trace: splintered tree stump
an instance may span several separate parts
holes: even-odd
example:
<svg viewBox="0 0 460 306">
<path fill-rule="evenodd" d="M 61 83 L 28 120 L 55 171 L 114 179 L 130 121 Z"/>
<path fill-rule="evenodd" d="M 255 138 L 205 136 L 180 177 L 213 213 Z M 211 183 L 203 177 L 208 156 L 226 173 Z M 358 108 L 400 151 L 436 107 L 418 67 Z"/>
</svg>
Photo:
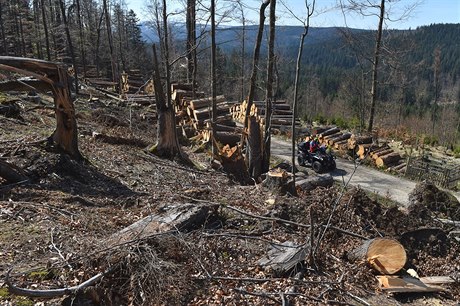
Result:
<svg viewBox="0 0 460 306">
<path fill-rule="evenodd" d="M 362 245 L 348 253 L 348 259 L 352 262 L 360 260 L 364 260 L 375 270 L 383 274 L 394 274 L 401 270 L 405 265 L 407 258 L 406 252 L 401 243 L 394 239 L 384 238 L 377 238 L 365 241 Z"/>
<path fill-rule="evenodd" d="M 219 158 L 223 168 L 226 173 L 242 184 L 247 184 L 250 180 L 249 173 L 245 162 L 244 161 L 241 151 L 238 146 L 230 147 L 229 145 L 225 145 L 219 152 Z"/>
</svg>

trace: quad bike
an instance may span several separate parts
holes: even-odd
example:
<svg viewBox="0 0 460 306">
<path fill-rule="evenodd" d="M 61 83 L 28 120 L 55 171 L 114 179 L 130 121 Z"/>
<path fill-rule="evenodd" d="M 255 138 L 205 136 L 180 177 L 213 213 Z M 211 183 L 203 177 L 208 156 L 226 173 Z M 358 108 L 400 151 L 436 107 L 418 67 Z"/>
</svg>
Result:
<svg viewBox="0 0 460 306">
<path fill-rule="evenodd" d="M 319 148 L 314 152 L 310 152 L 310 146 L 308 142 L 301 142 L 296 146 L 298 147 L 297 156 L 298 165 L 303 166 L 310 165 L 316 173 L 320 173 L 324 171 L 332 171 L 336 169 L 335 156 L 331 153 L 326 151 L 324 147 Z"/>
</svg>

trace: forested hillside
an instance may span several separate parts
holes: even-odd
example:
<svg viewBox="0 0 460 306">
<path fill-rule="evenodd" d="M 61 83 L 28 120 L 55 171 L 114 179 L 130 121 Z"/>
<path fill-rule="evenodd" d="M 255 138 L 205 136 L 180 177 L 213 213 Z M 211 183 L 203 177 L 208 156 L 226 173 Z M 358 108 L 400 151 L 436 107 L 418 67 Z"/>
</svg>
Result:
<svg viewBox="0 0 460 306">
<path fill-rule="evenodd" d="M 0 9 L 0 51 L 2 55 L 21 56 L 65 62 L 74 66 L 78 77 L 105 77 L 117 82 L 122 71 L 138 70 L 146 81 L 152 74 L 151 45 L 153 41 L 158 43 L 155 16 L 150 21 L 141 24 L 136 14 L 125 5 L 105 1 L 77 0 L 70 4 L 62 0 L 46 1 L 42 0 L 28 1 L 7 0 L 2 2 Z M 436 142 L 452 146 L 458 142 L 458 133 L 460 108 L 458 102 L 460 98 L 459 82 L 460 68 L 460 24 L 436 24 L 409 30 L 386 30 L 383 36 L 383 47 L 377 96 L 378 105 L 376 119 L 377 127 L 394 128 L 402 125 L 418 135 L 427 134 Z M 300 116 L 309 122 L 313 120 L 330 121 L 351 128 L 365 129 L 368 115 L 368 97 L 370 90 L 371 56 L 375 39 L 375 31 L 343 28 L 311 28 L 305 42 L 300 79 L 299 98 Z M 254 47 L 257 25 L 217 28 L 216 40 L 218 45 L 217 90 L 231 100 L 239 100 L 247 95 L 246 83 L 249 78 L 252 53 Z M 275 46 L 276 62 L 276 98 L 292 100 L 295 65 L 295 59 L 302 27 L 288 26 L 277 26 Z M 170 73 L 174 80 L 183 81 L 187 79 L 187 60 L 184 54 L 186 42 L 186 32 L 184 23 L 171 24 L 171 57 L 175 60 Z M 196 48 L 198 52 L 197 79 L 199 87 L 206 93 L 210 93 L 209 61 L 210 43 L 208 26 L 198 26 L 196 30 L 199 39 Z M 266 64 L 259 66 L 259 88 L 264 88 Z M 263 61 L 267 53 L 266 34 L 262 39 L 261 53 Z M 256 99 L 264 99 L 262 90 L 256 93 Z"/>
</svg>

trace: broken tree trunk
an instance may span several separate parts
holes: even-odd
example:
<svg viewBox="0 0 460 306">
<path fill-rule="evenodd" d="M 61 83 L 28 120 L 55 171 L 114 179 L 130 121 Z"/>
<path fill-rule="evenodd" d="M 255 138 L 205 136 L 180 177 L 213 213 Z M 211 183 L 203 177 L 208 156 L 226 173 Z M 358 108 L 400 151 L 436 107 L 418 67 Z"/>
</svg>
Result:
<svg viewBox="0 0 460 306">
<path fill-rule="evenodd" d="M 191 203 L 186 203 L 184 204 L 180 204 L 165 206 L 160 213 L 150 215 L 113 234 L 105 241 L 104 246 L 112 247 L 118 245 L 133 242 L 153 236 L 161 233 L 170 232 L 185 232 L 203 225 L 207 218 L 210 211 L 210 206 L 189 204 Z"/>
<path fill-rule="evenodd" d="M 58 148 L 62 150 L 73 158 L 79 160 L 83 159 L 78 148 L 77 125 L 75 115 L 75 110 L 71 99 L 67 71 L 66 67 L 51 62 L 27 58 L 0 56 L 0 70 L 5 70 L 33 77 L 48 85 L 48 90 L 52 91 L 54 96 L 56 119 L 56 129 L 50 137 L 54 142 Z M 39 90 L 44 90 L 44 86 L 40 86 Z"/>
<path fill-rule="evenodd" d="M 384 238 L 376 238 L 365 241 L 362 245 L 348 253 L 348 259 L 353 262 L 356 261 L 363 260 L 369 264 L 374 269 L 383 274 L 394 274 L 401 270 L 405 265 L 407 258 L 405 250 L 401 243 L 394 239 Z"/>
<path fill-rule="evenodd" d="M 308 252 L 308 244 L 305 244 L 297 246 L 291 241 L 287 241 L 281 245 L 273 246 L 271 250 L 269 250 L 267 254 L 258 260 L 258 265 L 264 267 L 268 273 L 270 273 L 276 276 L 283 276 L 287 272 L 293 268 L 298 264 L 305 259 Z"/>
<path fill-rule="evenodd" d="M 242 155 L 240 148 L 238 146 L 230 147 L 228 144 L 219 151 L 219 155 L 222 166 L 225 172 L 232 176 L 236 180 L 242 184 L 249 184 L 250 180 L 247 167 Z"/>
</svg>

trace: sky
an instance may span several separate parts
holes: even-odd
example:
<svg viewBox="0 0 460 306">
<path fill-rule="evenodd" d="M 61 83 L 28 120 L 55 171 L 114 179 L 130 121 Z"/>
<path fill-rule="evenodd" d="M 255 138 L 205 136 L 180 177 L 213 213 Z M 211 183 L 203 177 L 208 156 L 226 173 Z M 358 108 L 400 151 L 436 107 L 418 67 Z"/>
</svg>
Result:
<svg viewBox="0 0 460 306">
<path fill-rule="evenodd" d="M 395 1 L 387 1 L 386 5 L 392 19 L 398 19 L 397 21 L 387 22 L 386 27 L 393 29 L 414 29 L 419 26 L 427 25 L 435 23 L 460 23 L 460 0 L 400 0 L 395 3 Z M 365 18 L 360 16 L 351 14 L 347 14 L 345 19 L 342 10 L 332 9 L 338 0 L 316 0 L 316 5 L 315 12 L 310 21 L 310 25 L 314 27 L 322 27 L 347 26 L 352 28 L 373 29 L 377 28 L 378 16 L 373 16 Z M 277 24 L 282 25 L 301 25 L 303 24 L 292 15 L 294 14 L 299 18 L 303 20 L 305 15 L 305 0 L 277 0 Z M 143 21 L 149 19 L 146 6 L 150 0 L 125 0 L 127 7 L 134 10 L 138 17 Z M 242 0 L 245 6 L 244 13 L 247 20 L 254 22 L 258 20 L 258 9 L 262 0 Z M 183 6 L 184 0 L 167 0 L 168 11 L 179 11 Z M 225 0 L 216 0 L 217 7 L 227 6 L 233 1 Z M 415 3 L 418 3 L 410 12 L 409 16 L 405 16 L 401 19 L 402 13 L 406 11 L 408 7 Z M 228 25 L 238 25 L 238 22 L 233 21 Z M 240 14 L 237 9 L 233 12 Z M 345 3 L 348 0 L 340 0 Z M 205 0 L 202 3 L 210 2 Z"/>
</svg>

